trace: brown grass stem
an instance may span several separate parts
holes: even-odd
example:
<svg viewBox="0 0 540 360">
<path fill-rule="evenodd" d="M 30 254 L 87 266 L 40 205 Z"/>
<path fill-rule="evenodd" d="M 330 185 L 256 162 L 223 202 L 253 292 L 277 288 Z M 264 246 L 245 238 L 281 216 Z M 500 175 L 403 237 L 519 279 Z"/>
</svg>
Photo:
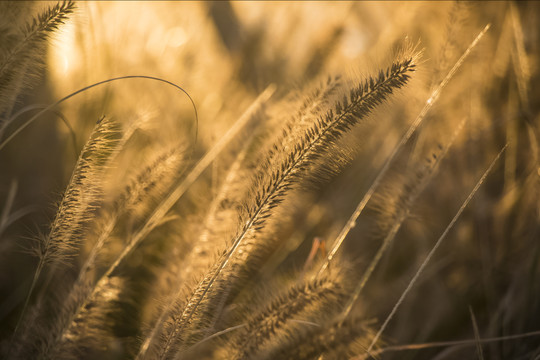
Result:
<svg viewBox="0 0 540 360">
<path fill-rule="evenodd" d="M 314 160 L 321 156 L 321 152 L 325 151 L 346 131 L 359 120 L 368 115 L 378 104 L 382 103 L 393 90 L 402 87 L 410 77 L 408 73 L 414 71 L 417 54 L 401 62 L 395 63 L 386 72 L 380 71 L 378 78 L 370 78 L 351 90 L 349 97 L 345 96 L 343 102 L 335 103 L 335 111 L 332 109 L 318 119 L 302 136 L 280 164 L 273 169 L 268 183 L 261 187 L 255 195 L 255 204 L 248 212 L 248 216 L 238 234 L 233 240 L 232 244 L 225 257 L 203 290 L 201 295 L 192 308 L 185 314 L 186 322 L 190 322 L 193 315 L 221 272 L 227 265 L 232 256 L 251 231 L 261 229 L 269 216 L 272 209 L 282 202 L 284 195 L 294 185 L 296 177 L 301 173 L 305 174 L 306 163 L 310 160 Z"/>
<path fill-rule="evenodd" d="M 408 141 L 413 134 L 423 121 L 429 111 L 438 99 L 441 92 L 446 86 L 471 52 L 490 27 L 489 23 L 477 36 L 458 60 L 446 76 L 431 94 L 423 108 L 394 149 L 377 175 L 371 186 L 363 197 L 335 240 L 330 251 L 327 256 L 326 260 L 322 264 L 316 276 L 320 276 L 326 269 L 335 256 L 348 234 L 355 226 L 358 218 L 373 195 L 389 169 L 391 164 L 397 155 Z"/>
<path fill-rule="evenodd" d="M 156 209 L 150 218 L 140 231 L 134 235 L 131 242 L 137 242 L 149 233 L 155 226 L 157 220 L 165 215 L 176 202 L 187 190 L 220 153 L 225 147 L 248 123 L 259 108 L 263 104 L 272 96 L 276 89 L 274 85 L 270 85 L 265 89 L 221 139 L 195 166 L 183 180 L 165 199 Z M 166 313 L 162 313 L 155 326 L 141 347 L 137 358 L 143 358 L 148 350 L 150 345 L 155 339 L 165 318 Z M 119 264 L 122 258 L 128 255 L 127 247 L 114 264 Z"/>
<path fill-rule="evenodd" d="M 186 95 L 193 106 L 195 119 L 195 142 L 197 138 L 198 124 L 198 116 L 195 104 L 188 92 L 178 85 L 170 81 L 157 77 L 142 75 L 127 75 L 108 79 L 86 86 L 65 96 L 59 100 L 51 104 L 33 116 L 19 127 L 4 140 L 0 144 L 0 151 L 16 136 L 23 130 L 42 115 L 60 104 L 77 95 L 95 87 L 108 83 L 120 80 L 133 79 L 143 79 L 161 82 L 172 86 Z M 7 121 L 13 121 L 11 118 Z M 18 112 L 17 116 L 21 115 Z"/>
<path fill-rule="evenodd" d="M 484 344 L 512 340 L 519 340 L 530 337 L 536 337 L 540 336 L 540 330 L 519 334 L 488 338 L 476 339 L 469 339 L 449 341 L 430 342 L 426 343 L 410 344 L 389 346 L 370 352 L 371 356 L 375 357 L 385 353 L 406 351 L 411 350 L 419 350 L 430 349 L 440 347 L 461 347 L 474 346 L 480 343 Z M 350 360 L 366 360 L 367 356 L 364 354 L 351 358 Z"/>
<path fill-rule="evenodd" d="M 434 254 L 455 224 L 478 190 L 482 185 L 489 174 L 507 147 L 509 145 L 505 145 L 500 151 L 483 174 L 465 200 L 462 204 L 453 218 L 430 251 L 413 277 L 395 305 L 390 313 L 373 339 L 367 351 L 370 352 L 377 342 L 382 333 L 404 300 L 431 259 Z"/>
<path fill-rule="evenodd" d="M 359 283 L 352 294 L 349 301 L 343 311 L 341 316 L 343 320 L 348 316 L 359 296 L 376 267 L 391 244 L 404 221 L 408 218 L 412 206 L 430 182 L 437 172 L 439 165 L 465 124 L 465 118 L 453 134 L 451 138 L 441 152 L 436 158 L 434 162 L 429 165 L 419 182 L 408 196 L 407 202 L 403 205 L 404 207 L 399 213 L 397 219 L 393 222 L 392 226 L 384 239 L 382 244 L 366 269 Z"/>
</svg>

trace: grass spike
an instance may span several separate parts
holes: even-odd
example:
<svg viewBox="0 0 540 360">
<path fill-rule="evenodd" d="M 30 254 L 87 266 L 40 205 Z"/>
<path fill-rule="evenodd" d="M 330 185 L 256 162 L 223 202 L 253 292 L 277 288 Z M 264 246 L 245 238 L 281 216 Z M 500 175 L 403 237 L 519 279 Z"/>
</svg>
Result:
<svg viewBox="0 0 540 360">
<path fill-rule="evenodd" d="M 322 355 L 327 353 L 346 349 L 354 342 L 360 338 L 364 338 L 370 336 L 370 331 L 358 318 L 352 318 L 345 321 L 335 321 L 319 326 L 309 326 L 302 334 L 292 334 L 281 344 L 260 359 L 306 360 L 311 359 L 317 359 Z"/>
<path fill-rule="evenodd" d="M 44 52 L 44 45 L 49 35 L 67 20 L 69 14 L 72 13 L 75 7 L 75 2 L 70 0 L 57 3 L 53 6 L 41 13 L 22 29 L 22 34 L 14 46 L 5 53 L 0 59 L 0 115 L 7 111 L 9 112 L 12 105 L 17 95 L 28 76 L 39 63 L 40 58 Z"/>
<path fill-rule="evenodd" d="M 83 148 L 62 199 L 48 235 L 44 236 L 36 251 L 39 258 L 37 266 L 18 321 L 13 334 L 13 339 L 17 335 L 21 322 L 25 315 L 30 300 L 44 267 L 48 264 L 66 261 L 73 256 L 81 237 L 82 230 L 87 221 L 91 219 L 91 214 L 102 193 L 100 179 L 107 163 L 107 158 L 115 149 L 118 144 L 116 137 L 119 131 L 118 123 L 106 118 L 101 118 L 95 127 L 90 138 Z"/>
<path fill-rule="evenodd" d="M 280 296 L 276 297 L 267 305 L 261 310 L 250 317 L 247 321 L 244 328 L 239 332 L 235 338 L 235 344 L 233 347 L 237 352 L 234 359 L 249 359 L 254 358 L 261 346 L 272 340 L 272 335 L 279 331 L 283 331 L 285 324 L 295 316 L 311 308 L 320 311 L 325 308 L 328 303 L 335 303 L 344 297 L 346 292 L 342 279 L 331 277 L 323 277 L 323 278 L 303 282 L 297 285 L 290 287 L 287 292 Z"/>
<path fill-rule="evenodd" d="M 423 108 L 394 149 L 379 172 L 368 190 L 357 206 L 355 210 L 334 242 L 325 262 L 323 262 L 319 271 L 319 276 L 327 268 L 341 246 L 347 235 L 355 225 L 358 218 L 373 195 L 380 184 L 383 178 L 389 169 L 391 164 L 401 150 L 411 137 L 416 130 L 424 120 L 427 114 L 439 98 L 440 94 L 453 77 L 462 64 L 490 27 L 489 23 L 477 36 L 458 60 L 442 81 L 431 94 Z"/>
<path fill-rule="evenodd" d="M 272 209 L 282 202 L 285 194 L 297 181 L 298 177 L 304 174 L 309 161 L 315 160 L 333 144 L 346 131 L 370 113 L 374 107 L 382 103 L 394 90 L 403 87 L 410 77 L 409 73 L 415 70 L 414 55 L 402 61 L 393 64 L 389 76 L 382 81 L 374 82 L 372 78 L 349 90 L 347 106 L 335 104 L 335 109 L 330 109 L 326 114 L 319 117 L 312 126 L 310 131 L 306 131 L 297 142 L 298 146 L 284 156 L 281 164 L 271 170 L 268 183 L 262 186 L 256 186 L 255 200 L 254 205 L 246 205 L 247 213 L 241 223 L 244 224 L 235 238 L 224 259 L 203 290 L 201 300 L 186 314 L 189 322 L 200 303 L 245 238 L 252 232 L 262 228 Z"/>
</svg>

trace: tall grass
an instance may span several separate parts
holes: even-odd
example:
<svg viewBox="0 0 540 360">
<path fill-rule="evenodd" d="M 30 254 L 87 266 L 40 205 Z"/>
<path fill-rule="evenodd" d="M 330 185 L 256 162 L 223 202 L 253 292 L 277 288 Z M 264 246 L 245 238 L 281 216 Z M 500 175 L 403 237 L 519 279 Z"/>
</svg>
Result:
<svg viewBox="0 0 540 360">
<path fill-rule="evenodd" d="M 400 358 L 530 358 L 538 355 L 538 326 L 539 218 L 537 69 L 532 65 L 540 50 L 530 29 L 539 22 L 536 4 L 502 3 L 357 3 L 111 3 L 66 1 L 55 3 L 1 3 L 0 34 L 0 194 L 4 200 L 0 214 L 0 254 L 3 274 L 0 301 L 0 355 L 10 359 L 329 359 Z M 45 119 L 53 115 L 62 120 L 58 127 Z M 58 206 L 47 210 L 53 196 Z M 73 164 L 73 145 L 78 155 Z"/>
</svg>

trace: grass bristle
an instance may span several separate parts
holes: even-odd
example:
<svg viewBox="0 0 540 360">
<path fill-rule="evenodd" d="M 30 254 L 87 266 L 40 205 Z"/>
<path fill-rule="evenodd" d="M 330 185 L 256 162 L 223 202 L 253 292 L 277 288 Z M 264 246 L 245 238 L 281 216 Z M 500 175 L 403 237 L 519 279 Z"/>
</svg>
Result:
<svg viewBox="0 0 540 360">
<path fill-rule="evenodd" d="M 0 332 L 0 359 L 158 360 L 366 359 L 441 358 L 530 359 L 538 357 L 540 298 L 540 169 L 540 74 L 535 63 L 539 57 L 540 2 L 333 2 L 114 2 L 0 1 Z"/>
</svg>

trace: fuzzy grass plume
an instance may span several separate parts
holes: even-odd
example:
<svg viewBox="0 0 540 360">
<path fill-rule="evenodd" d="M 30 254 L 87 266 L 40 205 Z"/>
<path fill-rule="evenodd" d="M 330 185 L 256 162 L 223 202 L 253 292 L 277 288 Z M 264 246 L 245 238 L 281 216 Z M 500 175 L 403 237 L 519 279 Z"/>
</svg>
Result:
<svg viewBox="0 0 540 360">
<path fill-rule="evenodd" d="M 466 6 L 456 3 L 353 2 L 349 3 L 139 2 L 6 2 L 0 2 L 0 183 L 0 325 L 0 357 L 11 359 L 330 359 L 405 358 L 443 358 L 453 351 L 456 358 L 534 358 L 538 352 L 539 286 L 539 145 L 538 72 L 533 65 L 540 52 L 533 30 L 540 21 L 540 8 L 533 2 L 491 2 Z M 57 208 L 48 212 L 51 194 L 59 194 Z M 28 248 L 29 238 L 35 239 L 32 256 L 17 249 Z M 45 120 L 53 116 L 62 120 L 66 127 Z M 86 137 L 82 150 L 76 143 Z"/>
<path fill-rule="evenodd" d="M 21 28 L 13 29 L 12 27 L 16 26 L 16 19 L 11 20 L 14 24 L 5 28 L 6 34 L 12 33 L 10 40 L 8 34 L 0 47 L 0 115 L 2 115 L 12 107 L 17 95 L 28 82 L 29 74 L 35 73 L 35 68 L 39 65 L 44 54 L 46 42 L 49 36 L 63 24 L 67 20 L 69 15 L 74 11 L 75 5 L 75 1 L 63 1 L 45 10 L 32 19 L 33 20 Z M 1 16 L 22 16 L 22 11 L 11 14 L 7 11 Z M 3 22 L 7 22 L 6 18 Z"/>
</svg>

